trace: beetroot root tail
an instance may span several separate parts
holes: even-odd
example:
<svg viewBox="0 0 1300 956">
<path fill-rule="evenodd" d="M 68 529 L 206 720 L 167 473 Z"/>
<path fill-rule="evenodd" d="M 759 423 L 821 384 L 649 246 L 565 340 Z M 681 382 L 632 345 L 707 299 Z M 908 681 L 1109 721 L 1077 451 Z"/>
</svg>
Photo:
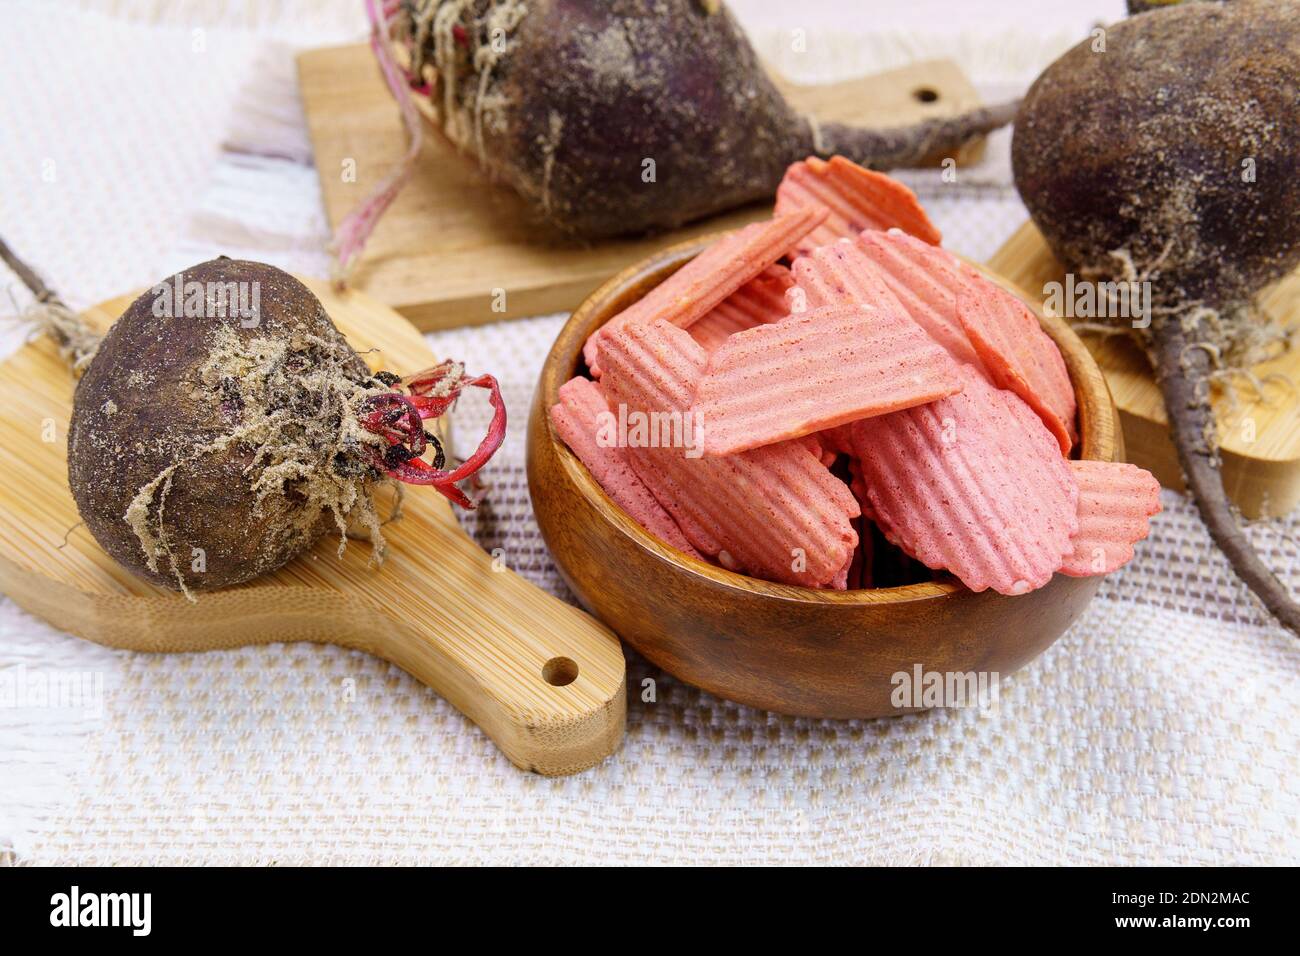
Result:
<svg viewBox="0 0 1300 956">
<path fill-rule="evenodd" d="M 953 117 L 933 119 L 902 127 L 875 129 L 832 123 L 820 125 L 814 138 L 814 151 L 824 159 L 839 154 L 867 168 L 882 170 L 920 165 L 955 152 L 977 137 L 987 134 L 1012 122 L 1019 108 L 1019 100 L 973 110 Z"/>
<path fill-rule="evenodd" d="M 1265 565 L 1241 529 L 1224 489 L 1214 432 L 1214 415 L 1208 399 L 1209 356 L 1203 349 L 1194 347 L 1175 318 L 1153 333 L 1152 355 L 1164 398 L 1173 438 L 1187 486 L 1214 541 L 1225 555 L 1234 571 L 1279 623 L 1300 636 L 1300 607 L 1277 576 Z"/>
</svg>

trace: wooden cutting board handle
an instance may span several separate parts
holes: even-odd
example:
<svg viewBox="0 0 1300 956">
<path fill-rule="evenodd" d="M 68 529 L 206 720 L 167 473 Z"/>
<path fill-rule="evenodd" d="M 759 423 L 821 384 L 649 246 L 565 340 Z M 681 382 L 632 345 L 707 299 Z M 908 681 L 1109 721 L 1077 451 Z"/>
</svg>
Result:
<svg viewBox="0 0 1300 956">
<path fill-rule="evenodd" d="M 430 562 L 401 575 L 401 605 L 375 610 L 394 622 L 368 649 L 400 666 L 431 687 L 483 728 L 515 765 L 549 775 L 573 773 L 595 765 L 619 746 L 625 725 L 625 662 L 618 638 L 588 614 L 542 591 L 487 553 L 464 533 L 448 506 L 442 506 L 443 520 L 422 527 L 418 538 Z"/>
<path fill-rule="evenodd" d="M 428 489 L 414 489 L 405 498 L 402 520 L 387 527 L 388 553 L 382 566 L 372 565 L 366 542 L 352 542 L 340 558 L 337 538 L 322 540 L 312 551 L 278 571 L 243 586 L 199 593 L 196 602 L 138 579 L 111 561 L 80 524 L 66 481 L 66 430 L 75 382 L 53 345 L 43 338 L 26 346 L 0 364 L 0 586 L 18 605 L 67 632 L 108 646 L 151 652 L 192 652 L 300 640 L 339 644 L 383 656 L 427 684 L 480 726 L 514 764 L 544 774 L 569 774 L 592 766 L 617 749 L 625 726 L 625 664 L 619 640 L 594 618 L 537 588 L 508 568 L 510 555 L 489 556 L 464 532 L 445 499 Z M 410 372 L 435 363 L 421 336 L 395 312 L 358 294 L 334 295 L 323 284 L 309 283 L 347 338 L 375 366 Z M 102 326 L 122 312 L 130 296 L 93 309 L 87 316 Z"/>
</svg>

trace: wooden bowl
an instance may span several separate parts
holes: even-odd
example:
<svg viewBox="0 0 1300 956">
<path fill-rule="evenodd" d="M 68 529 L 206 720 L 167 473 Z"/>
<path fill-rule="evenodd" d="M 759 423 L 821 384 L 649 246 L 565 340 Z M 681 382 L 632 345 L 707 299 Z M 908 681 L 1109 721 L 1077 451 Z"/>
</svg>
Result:
<svg viewBox="0 0 1300 956">
<path fill-rule="evenodd" d="M 665 279 L 716 237 L 707 237 L 668 248 L 615 276 L 590 295 L 565 325 L 545 362 L 531 415 L 528 440 L 528 472 L 531 496 L 541 532 L 561 572 L 581 602 L 640 653 L 673 676 L 735 702 L 787 714 L 832 718 L 879 717 L 917 709 L 894 706 L 892 676 L 920 665 L 924 672 L 1008 674 L 1035 658 L 1070 626 L 1096 592 L 1102 579 L 1057 575 L 1044 587 L 1023 596 L 971 591 L 953 579 L 894 588 L 837 592 L 771 583 L 718 568 L 659 542 L 616 506 L 553 431 L 548 414 L 560 386 L 580 370 L 582 345 L 593 331 Z M 1122 461 L 1123 449 L 1114 404 L 1100 371 L 1079 338 L 1065 324 L 1028 302 L 1063 354 L 1078 397 L 1082 458 Z M 1024 294 L 990 274 L 1017 295 Z"/>
</svg>

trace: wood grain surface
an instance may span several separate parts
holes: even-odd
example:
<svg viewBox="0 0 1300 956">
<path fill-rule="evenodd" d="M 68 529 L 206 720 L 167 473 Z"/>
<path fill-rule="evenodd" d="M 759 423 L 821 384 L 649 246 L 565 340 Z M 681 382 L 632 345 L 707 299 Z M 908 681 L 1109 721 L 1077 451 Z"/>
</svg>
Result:
<svg viewBox="0 0 1300 956">
<path fill-rule="evenodd" d="M 0 586 L 17 604 L 63 630 L 108 646 L 158 652 L 199 651 L 292 640 L 327 642 L 363 650 L 390 660 L 433 688 L 483 729 L 514 764 L 544 774 L 570 774 L 598 763 L 620 745 L 625 721 L 625 666 L 621 647 L 611 632 L 586 614 L 546 594 L 483 552 L 462 530 L 448 502 L 430 489 L 410 488 L 401 520 L 385 528 L 390 550 L 382 566 L 373 565 L 366 542 L 352 541 L 340 559 L 337 537 L 326 537 L 309 554 L 251 584 L 199 594 L 194 602 L 135 577 L 108 558 L 81 524 L 67 484 L 66 435 L 75 381 L 52 343 L 42 337 L 0 364 Z M 436 362 L 420 335 L 395 312 L 356 292 L 337 296 L 321 283 L 308 282 L 353 346 L 374 366 L 409 374 Z M 87 314 L 96 327 L 106 327 L 132 300 L 126 297 L 105 303 Z"/>
</svg>

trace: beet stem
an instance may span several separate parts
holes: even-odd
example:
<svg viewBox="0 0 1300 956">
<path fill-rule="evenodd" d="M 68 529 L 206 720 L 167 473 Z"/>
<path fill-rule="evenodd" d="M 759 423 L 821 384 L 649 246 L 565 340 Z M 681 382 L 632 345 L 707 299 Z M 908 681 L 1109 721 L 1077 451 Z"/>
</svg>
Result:
<svg viewBox="0 0 1300 956">
<path fill-rule="evenodd" d="M 1155 369 L 1163 393 L 1173 439 L 1189 490 L 1214 541 L 1227 557 L 1232 568 L 1279 623 L 1300 636 L 1300 606 L 1291 597 L 1287 589 L 1261 559 L 1241 529 L 1224 489 L 1214 427 L 1214 413 L 1209 401 L 1210 358 L 1206 351 L 1189 341 L 1176 316 L 1154 330 L 1152 349 Z"/>
<path fill-rule="evenodd" d="M 56 342 L 65 358 L 72 363 L 74 373 L 80 374 L 94 356 L 101 337 L 91 330 L 82 317 L 70 309 L 58 295 L 0 238 L 0 258 L 19 278 L 38 302 L 29 317 L 39 328 Z"/>
<path fill-rule="evenodd" d="M 56 305 L 67 308 L 58 295 L 50 289 L 31 267 L 18 257 L 4 240 L 0 236 L 0 257 L 5 263 L 19 278 L 39 303 Z"/>
<path fill-rule="evenodd" d="M 390 442 L 388 453 L 376 455 L 374 465 L 391 478 L 405 483 L 431 486 L 454 502 L 467 509 L 475 508 L 474 502 L 456 483 L 474 476 L 502 445 L 506 429 L 506 411 L 498 382 L 491 374 L 462 379 L 458 363 L 444 363 L 410 377 L 406 385 L 409 395 L 398 392 L 384 393 L 369 399 L 360 419 L 363 427 Z M 440 417 L 467 386 L 488 389 L 494 414 L 486 433 L 475 452 L 454 469 L 444 469 L 441 445 L 434 441 L 437 456 L 433 466 L 420 458 L 429 441 L 422 428 L 424 419 Z M 458 377 L 438 395 L 427 395 L 453 374 Z M 404 453 L 392 453 L 400 445 Z"/>
<path fill-rule="evenodd" d="M 358 207 L 348 214 L 338 226 L 331 244 L 331 250 L 335 257 L 333 284 L 340 289 L 346 287 L 348 278 L 376 225 L 413 173 L 422 147 L 422 122 L 412 99 L 409 79 L 395 61 L 389 48 L 391 33 L 389 18 L 396 9 L 391 3 L 378 4 L 375 0 L 366 0 L 366 8 L 371 27 L 370 43 L 391 92 L 398 104 L 407 140 L 407 151 Z"/>
</svg>

